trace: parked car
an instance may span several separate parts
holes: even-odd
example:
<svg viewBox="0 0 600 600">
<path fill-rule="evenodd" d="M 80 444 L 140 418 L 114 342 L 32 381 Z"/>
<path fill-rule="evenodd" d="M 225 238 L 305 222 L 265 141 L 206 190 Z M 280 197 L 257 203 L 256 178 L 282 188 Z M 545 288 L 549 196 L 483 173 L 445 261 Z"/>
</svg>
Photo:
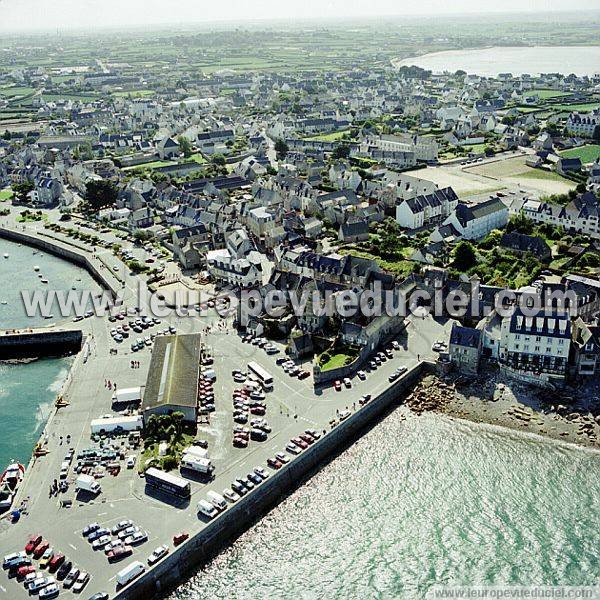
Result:
<svg viewBox="0 0 600 600">
<path fill-rule="evenodd" d="M 124 529 L 133 526 L 133 521 L 129 519 L 125 519 L 127 520 L 122 520 L 119 522 L 114 526 L 113 527 L 111 531 L 112 535 L 116 535 L 117 534 Z"/>
<path fill-rule="evenodd" d="M 149 565 L 153 565 L 157 562 L 162 558 L 168 554 L 169 549 L 165 544 L 156 548 L 150 555 L 147 560 Z M 174 544 L 177 545 L 184 541 L 190 536 L 186 533 L 181 533 L 173 537 Z M 176 538 L 180 541 L 175 542 Z"/>
<path fill-rule="evenodd" d="M 52 558 L 49 563 L 49 571 L 52 572 L 56 571 L 62 564 L 65 560 L 65 556 L 63 553 L 57 552 Z"/>
<path fill-rule="evenodd" d="M 104 535 L 92 542 L 92 547 L 94 550 L 98 550 L 104 548 L 111 540 L 110 536 L 108 535 Z"/>
<path fill-rule="evenodd" d="M 48 599 L 56 598 L 59 594 L 59 589 L 56 583 L 52 583 L 41 589 L 39 593 L 39 597 L 41 600 Z"/>
<path fill-rule="evenodd" d="M 31 554 L 34 550 L 37 545 L 42 541 L 42 536 L 38 534 L 35 534 L 30 536 L 27 543 L 25 547 L 25 551 L 27 554 Z"/>
<path fill-rule="evenodd" d="M 78 576 L 73 586 L 73 593 L 80 593 L 84 588 L 87 584 L 90 578 L 89 573 L 82 571 Z"/>
<path fill-rule="evenodd" d="M 73 564 L 70 560 L 66 559 L 59 568 L 56 574 L 57 579 L 63 581 L 70 571 L 71 571 Z"/>
<path fill-rule="evenodd" d="M 125 545 L 123 546 L 119 546 L 108 552 L 107 557 L 109 563 L 117 562 L 129 556 L 133 553 L 133 548 L 129 545 Z"/>
<path fill-rule="evenodd" d="M 75 567 L 73 567 L 66 577 L 63 583 L 63 588 L 67 589 L 71 588 L 75 582 L 80 572 L 79 568 Z"/>
<path fill-rule="evenodd" d="M 47 567 L 49 564 L 54 555 L 54 551 L 52 547 L 48 547 L 45 551 L 40 559 L 39 566 L 39 567 L 43 569 Z"/>
</svg>

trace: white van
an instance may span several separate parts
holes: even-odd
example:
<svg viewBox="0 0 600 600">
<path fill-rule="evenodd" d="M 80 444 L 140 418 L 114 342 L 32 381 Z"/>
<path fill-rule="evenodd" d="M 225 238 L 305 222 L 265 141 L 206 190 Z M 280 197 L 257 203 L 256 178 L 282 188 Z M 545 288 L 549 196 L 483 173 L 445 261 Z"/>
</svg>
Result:
<svg viewBox="0 0 600 600">
<path fill-rule="evenodd" d="M 215 517 L 218 513 L 217 509 L 210 503 L 207 501 L 202 499 L 197 502 L 197 512 L 203 514 L 211 519 Z"/>
<path fill-rule="evenodd" d="M 207 494 L 208 500 L 212 503 L 214 507 L 221 511 L 227 509 L 227 502 L 223 496 L 216 492 L 211 490 Z"/>
<path fill-rule="evenodd" d="M 145 567 L 143 563 L 139 561 L 135 561 L 130 564 L 117 573 L 116 579 L 119 586 L 124 586 L 126 585 L 145 571 Z"/>
</svg>

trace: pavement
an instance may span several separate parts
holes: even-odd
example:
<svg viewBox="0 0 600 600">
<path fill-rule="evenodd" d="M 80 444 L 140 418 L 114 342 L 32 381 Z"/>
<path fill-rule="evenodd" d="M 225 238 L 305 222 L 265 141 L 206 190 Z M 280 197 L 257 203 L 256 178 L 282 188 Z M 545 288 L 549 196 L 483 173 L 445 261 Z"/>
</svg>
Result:
<svg viewBox="0 0 600 600">
<path fill-rule="evenodd" d="M 289 440 L 308 428 L 329 431 L 331 422 L 341 410 L 359 410 L 359 398 L 365 394 L 377 395 L 389 385 L 388 375 L 401 365 L 414 366 L 419 359 L 433 358 L 431 347 L 434 341 L 449 338 L 451 321 L 439 322 L 430 317 L 409 316 L 405 331 L 397 338 L 402 348 L 363 382 L 354 376 L 351 389 L 344 388 L 337 393 L 331 385 L 314 389 L 312 376 L 302 381 L 288 376 L 276 363 L 276 358 L 283 355 L 283 345 L 279 355 L 267 355 L 261 348 L 243 342 L 229 320 L 220 318 L 212 309 L 203 316 L 184 316 L 171 313 L 159 325 L 140 334 L 133 333 L 120 344 L 111 339 L 110 330 L 123 322 L 110 323 L 107 317 L 90 317 L 76 324 L 84 331 L 86 346 L 76 359 L 62 394 L 69 404 L 52 415 L 40 440 L 48 453 L 32 462 L 21 485 L 15 507 L 24 501 L 25 509 L 19 522 L 11 525 L 7 519 L 0 520 L 0 555 L 23 549 L 29 534 L 38 533 L 44 536 L 55 550 L 63 553 L 92 577 L 80 597 L 87 597 L 99 591 L 115 592 L 117 572 L 135 559 L 145 562 L 153 549 L 162 544 L 172 547 L 172 536 L 180 531 L 197 532 L 206 524 L 197 517 L 195 506 L 210 489 L 221 492 L 237 477 L 244 476 L 258 465 L 266 468 L 266 460 L 284 449 Z M 166 497 L 148 496 L 137 469 L 126 469 L 124 463 L 118 476 L 108 475 L 99 480 L 103 491 L 95 500 L 85 501 L 74 497 L 73 484 L 76 477 L 71 469 L 67 479 L 71 487 L 65 494 L 49 495 L 50 486 L 59 476 L 60 468 L 68 449 L 66 439 L 69 434 L 75 453 L 94 445 L 90 439 L 90 420 L 111 412 L 111 392 L 104 383 L 108 379 L 122 389 L 145 384 L 151 353 L 149 348 L 133 353 L 130 349 L 132 339 L 155 333 L 169 325 L 175 326 L 178 333 L 202 333 L 204 345 L 212 351 L 217 377 L 215 392 L 216 411 L 210 414 L 207 422 L 199 424 L 197 438 L 208 440 L 210 457 L 215 466 L 215 479 L 208 484 L 191 479 L 192 500 L 181 505 Z M 272 429 L 265 443 L 251 441 L 247 449 L 233 448 L 232 392 L 237 386 L 230 375 L 233 369 L 245 368 L 250 360 L 257 362 L 273 376 L 275 389 L 267 395 L 267 420 Z M 133 556 L 115 564 L 109 564 L 103 551 L 94 551 L 80 533 L 86 524 L 96 521 L 109 528 L 122 519 L 131 519 L 148 534 L 148 541 L 134 548 Z M 136 307 L 140 301 L 136 290 L 144 277 L 131 275 L 110 249 L 91 248 L 83 242 L 65 238 L 65 242 L 78 244 L 119 281 L 123 291 L 124 307 Z M 30 597 L 23 586 L 4 572 L 0 577 L 0 598 L 14 599 Z M 143 261 L 150 256 L 144 249 L 118 237 L 112 231 L 101 236 L 133 251 L 137 259 Z M 43 229 L 43 223 L 18 224 L 10 216 L 0 223 L 38 235 Z M 91 231 L 73 220 L 60 224 Z M 62 506 L 62 499 L 74 500 L 70 509 Z M 50 211 L 49 220 L 57 222 L 60 214 Z M 132 369 L 129 362 L 134 359 L 140 362 L 140 368 Z M 61 589 L 60 598 L 74 593 Z M 126 456 L 134 452 L 124 448 Z"/>
<path fill-rule="evenodd" d="M 210 415 L 210 421 L 199 425 L 197 438 L 209 440 L 209 455 L 215 466 L 215 479 L 207 484 L 191 479 L 192 496 L 190 502 L 180 505 L 167 498 L 151 497 L 145 493 L 144 482 L 135 469 L 122 468 L 116 477 L 108 475 L 100 480 L 102 492 L 95 500 L 85 502 L 75 498 L 71 488 L 66 494 L 49 497 L 49 488 L 53 480 L 59 477 L 60 466 L 68 448 L 64 440 L 69 434 L 76 453 L 91 446 L 89 424 L 92 419 L 111 412 L 111 391 L 104 386 L 107 378 L 121 388 L 144 385 L 151 354 L 149 348 L 135 354 L 130 351 L 130 339 L 118 344 L 110 338 L 109 330 L 116 325 L 105 318 L 94 317 L 81 321 L 87 334 L 88 358 L 84 362 L 82 353 L 78 356 L 71 381 L 64 394 L 70 405 L 58 411 L 49 422 L 43 437 L 48 454 L 34 461 L 20 490 L 18 502 L 26 500 L 26 512 L 17 524 L 10 524 L 6 518 L 0 522 L 0 551 L 2 555 L 23 549 L 30 533 L 41 533 L 53 548 L 64 553 L 82 569 L 90 572 L 91 578 L 81 597 L 88 597 L 98 591 L 116 592 L 115 574 L 134 559 L 144 562 L 155 547 L 165 543 L 172 548 L 172 536 L 182 530 L 193 534 L 205 525 L 196 515 L 196 503 L 211 489 L 221 492 L 237 477 L 246 475 L 256 466 L 266 467 L 266 459 L 284 449 L 289 440 L 306 429 L 329 430 L 337 411 L 358 409 L 360 396 L 367 393 L 376 395 L 389 385 L 388 375 L 400 365 L 414 366 L 419 358 L 432 357 L 431 344 L 438 339 L 447 339 L 452 322 L 439 323 L 430 318 L 409 317 L 406 332 L 397 338 L 403 348 L 363 381 L 354 376 L 351 388 L 337 392 L 330 386 L 314 391 L 311 377 L 301 381 L 289 377 L 275 362 L 278 355 L 267 355 L 262 349 L 244 342 L 228 322 L 221 320 L 212 310 L 206 317 L 168 317 L 156 328 L 145 331 L 144 336 L 171 323 L 179 333 L 204 332 L 204 343 L 212 351 L 217 378 L 215 389 L 216 411 Z M 232 447 L 233 427 L 231 393 L 236 386 L 231 376 L 232 369 L 245 367 L 250 360 L 256 361 L 274 377 L 274 390 L 267 395 L 267 419 L 273 431 L 264 443 L 251 441 L 247 449 Z M 133 556 L 111 566 L 102 551 L 94 551 L 80 533 L 85 525 L 95 521 L 108 527 L 123 519 L 133 519 L 136 525 L 148 532 L 148 541 L 135 548 Z M 4 574 L 0 574 L 0 598 L 14 599 L 29 597 L 22 585 Z M 74 500 L 71 508 L 61 508 L 62 497 Z M 132 369 L 129 362 L 134 358 L 140 362 L 140 368 Z M 69 596 L 73 592 L 61 589 L 60 597 Z M 73 482 L 76 476 L 70 471 L 67 481 Z M 117 348 L 118 354 L 110 354 L 110 348 Z"/>
</svg>

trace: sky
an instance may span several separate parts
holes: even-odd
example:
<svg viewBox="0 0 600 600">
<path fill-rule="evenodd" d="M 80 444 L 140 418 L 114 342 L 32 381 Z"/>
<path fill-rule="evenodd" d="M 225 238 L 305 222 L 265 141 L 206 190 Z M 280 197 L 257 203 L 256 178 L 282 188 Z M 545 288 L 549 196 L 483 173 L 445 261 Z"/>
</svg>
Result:
<svg viewBox="0 0 600 600">
<path fill-rule="evenodd" d="M 69 0 L 0 0 L 0 30 L 7 33 L 28 30 L 62 30 L 113 27 L 125 28 L 134 26 L 165 25 L 180 23 L 187 24 L 218 21 L 233 22 L 273 19 L 277 20 L 346 18 L 420 15 L 431 16 L 446 14 L 499 12 L 530 12 L 591 10 L 600 8 L 600 0 L 418 0 L 318 0 Z"/>
</svg>

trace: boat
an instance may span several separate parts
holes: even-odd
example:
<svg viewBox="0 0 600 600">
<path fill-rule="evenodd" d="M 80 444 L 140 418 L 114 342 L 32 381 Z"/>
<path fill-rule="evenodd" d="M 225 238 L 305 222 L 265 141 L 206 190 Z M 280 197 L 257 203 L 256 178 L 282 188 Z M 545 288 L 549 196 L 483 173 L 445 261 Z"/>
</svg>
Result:
<svg viewBox="0 0 600 600">
<path fill-rule="evenodd" d="M 48 283 L 48 280 L 46 278 L 42 278 L 41 281 L 41 283 L 46 284 Z"/>
<path fill-rule="evenodd" d="M 8 259 L 9 258 L 9 254 L 8 253 L 4 253 L 4 255 L 3 255 L 5 259 Z"/>
<path fill-rule="evenodd" d="M 55 317 L 53 316 L 55 315 L 51 314 L 43 317 L 46 319 L 52 319 Z"/>
<path fill-rule="evenodd" d="M 2 300 L 1 303 L 2 305 L 6 305 L 9 303 L 5 300 Z"/>
<path fill-rule="evenodd" d="M 21 463 L 11 463 L 4 471 L 0 477 L 0 511 L 5 511 L 10 508 L 14 500 L 18 487 L 23 479 L 25 468 Z"/>
<path fill-rule="evenodd" d="M 36 265 L 35 267 L 34 265 L 34 271 L 38 272 L 40 269 L 40 267 Z"/>
</svg>

